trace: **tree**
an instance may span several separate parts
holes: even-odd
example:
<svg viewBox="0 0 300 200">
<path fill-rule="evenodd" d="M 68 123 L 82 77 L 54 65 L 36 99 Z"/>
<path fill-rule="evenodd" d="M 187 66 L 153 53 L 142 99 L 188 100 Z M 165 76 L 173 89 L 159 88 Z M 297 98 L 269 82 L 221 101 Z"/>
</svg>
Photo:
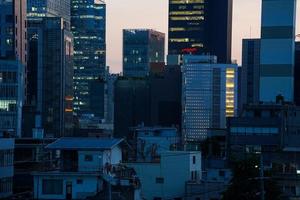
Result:
<svg viewBox="0 0 300 200">
<path fill-rule="evenodd" d="M 222 200 L 230 200 L 234 199 L 241 200 L 261 200 L 261 181 L 259 163 L 259 159 L 254 156 L 244 160 L 238 161 L 233 162 L 233 177 L 227 190 L 223 194 Z M 277 185 L 276 182 L 271 179 L 271 173 L 266 173 L 270 176 L 266 177 L 263 177 L 264 183 L 265 196 L 265 200 L 280 200 L 281 193 L 280 189 Z"/>
</svg>

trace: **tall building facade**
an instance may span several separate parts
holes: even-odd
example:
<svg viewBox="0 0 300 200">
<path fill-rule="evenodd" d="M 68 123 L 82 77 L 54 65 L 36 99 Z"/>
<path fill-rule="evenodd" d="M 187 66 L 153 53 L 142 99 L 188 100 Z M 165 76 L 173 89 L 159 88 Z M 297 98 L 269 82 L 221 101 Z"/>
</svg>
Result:
<svg viewBox="0 0 300 200">
<path fill-rule="evenodd" d="M 295 62 L 294 79 L 294 101 L 297 106 L 300 106 L 300 43 L 299 41 L 295 43 Z"/>
<path fill-rule="evenodd" d="M 262 3 L 261 36 L 260 77 L 260 101 L 267 102 L 275 102 L 276 96 L 280 95 L 284 96 L 285 101 L 293 102 L 294 82 L 294 61 L 295 39 L 295 24 L 296 4 L 296 0 L 263 0 Z"/>
<path fill-rule="evenodd" d="M 150 114 L 151 110 L 150 105 L 150 86 L 149 81 L 145 78 L 136 79 L 136 78 L 119 77 L 119 79 L 115 81 L 114 98 L 114 137 L 121 138 L 128 137 L 130 132 L 130 128 L 143 124 L 148 125 L 150 122 Z"/>
<path fill-rule="evenodd" d="M 106 68 L 106 6 L 103 0 L 84 0 L 86 1 L 71 0 L 71 29 L 74 36 L 74 110 L 78 115 L 90 113 L 93 114 L 93 110 L 91 106 L 91 84 L 95 81 L 104 76 Z"/>
<path fill-rule="evenodd" d="M 13 194 L 13 187 L 14 167 L 14 139 L 10 138 L 3 138 L 0 136 L 0 187 L 0 199 L 10 199 L 10 198 Z"/>
<path fill-rule="evenodd" d="M 181 69 L 179 65 L 166 65 L 164 71 L 158 74 L 152 75 L 149 77 L 151 97 L 151 122 L 150 126 L 156 126 L 169 127 L 173 126 L 178 128 L 179 131 L 181 127 L 181 112 L 182 114 L 181 105 L 181 98 L 182 76 Z"/>
<path fill-rule="evenodd" d="M 232 117 L 236 115 L 237 109 L 237 72 L 238 68 L 236 64 L 218 64 L 216 56 L 199 56 L 187 55 L 183 57 L 182 76 L 182 108 L 183 112 L 182 115 L 182 133 L 184 141 L 189 142 L 199 141 L 207 139 L 208 129 L 213 128 L 226 128 L 226 117 Z"/>
<path fill-rule="evenodd" d="M 26 72 L 27 62 L 26 47 L 27 43 L 26 36 L 27 32 L 26 25 L 26 0 L 1 0 L 0 3 L 0 91 L 0 109 L 1 107 L 0 116 L 0 132 L 9 132 L 17 137 L 21 136 L 20 124 L 22 116 L 22 112 L 21 112 L 25 97 L 26 83 Z"/>
<path fill-rule="evenodd" d="M 179 54 L 199 54 L 197 55 L 206 54 L 215 55 L 218 57 L 218 61 L 222 63 L 231 63 L 231 46 L 232 24 L 232 0 L 169 0 L 169 39 L 168 44 L 169 48 L 168 55 Z"/>
<path fill-rule="evenodd" d="M 28 29 L 29 52 L 28 59 L 28 64 L 29 68 L 28 75 L 28 81 L 31 87 L 29 88 L 28 95 L 28 106 L 31 107 L 32 119 L 28 116 L 23 119 L 23 131 L 26 136 L 32 136 L 33 129 L 40 129 L 44 131 L 45 135 L 49 137 L 53 136 L 55 137 L 68 136 L 72 134 L 73 122 L 73 37 L 70 31 L 64 25 L 65 21 L 61 18 L 57 17 L 44 17 L 40 20 L 29 20 Z M 24 114 L 28 115 L 31 112 L 27 112 Z"/>
<path fill-rule="evenodd" d="M 0 47 L 1 47 L 0 54 L 0 60 L 17 60 L 24 65 L 25 70 L 26 68 L 26 42 L 27 44 L 26 37 L 26 0 L 0 0 L 0 18 L 1 16 L 0 25 L 1 29 L 0 40 L 1 38 Z"/>
<path fill-rule="evenodd" d="M 12 60 L 0 60 L 0 134 L 7 132 L 14 136 L 19 137 L 21 136 L 22 107 L 24 103 L 24 65 L 18 61 Z"/>
<path fill-rule="evenodd" d="M 242 53 L 241 84 L 241 98 L 240 107 L 241 107 L 246 104 L 250 104 L 252 103 L 256 104 L 259 103 L 259 92 L 260 86 L 259 88 L 260 76 L 260 39 L 243 39 L 242 48 Z"/>
<path fill-rule="evenodd" d="M 60 1 L 54 0 L 42 0 L 44 1 L 38 0 L 27 0 L 27 16 L 29 20 L 35 20 L 39 18 L 46 17 L 62 17 L 66 23 L 67 21 L 69 25 L 70 23 L 70 11 L 71 13 L 70 6 L 70 0 L 58 0 Z"/>
<path fill-rule="evenodd" d="M 123 72 L 124 76 L 135 77 L 141 77 L 149 75 L 151 66 L 150 68 L 151 63 L 155 63 L 164 62 L 165 42 L 165 34 L 160 32 L 149 29 L 124 29 L 123 32 Z"/>
</svg>

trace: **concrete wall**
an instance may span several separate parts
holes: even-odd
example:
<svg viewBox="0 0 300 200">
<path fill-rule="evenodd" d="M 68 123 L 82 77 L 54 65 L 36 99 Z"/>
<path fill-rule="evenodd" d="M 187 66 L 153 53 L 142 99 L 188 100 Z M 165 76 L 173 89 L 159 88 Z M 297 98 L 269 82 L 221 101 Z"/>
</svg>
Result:
<svg viewBox="0 0 300 200">
<path fill-rule="evenodd" d="M 72 195 L 73 199 L 84 199 L 85 197 L 94 195 L 96 192 L 101 190 L 102 185 L 102 181 L 97 178 L 99 177 L 95 176 L 86 176 L 78 174 L 78 175 L 74 174 L 73 176 L 59 176 L 55 175 L 35 176 L 34 179 L 34 198 L 37 199 L 66 199 L 66 189 L 67 183 L 71 183 L 72 185 Z M 63 193 L 59 195 L 47 195 L 43 194 L 42 188 L 43 186 L 43 180 L 45 179 L 50 179 L 63 180 Z M 82 180 L 82 184 L 78 184 L 76 180 Z"/>
<path fill-rule="evenodd" d="M 122 154 L 121 149 L 117 146 L 111 150 L 99 151 L 79 151 L 78 154 L 79 171 L 83 172 L 84 171 L 98 171 L 104 167 L 106 163 L 115 164 L 119 164 L 122 159 Z M 87 155 L 91 155 L 93 159 L 90 161 L 85 161 L 85 156 Z"/>
<path fill-rule="evenodd" d="M 191 171 L 198 171 L 199 176 L 201 173 L 201 152 L 194 153 L 188 152 L 165 152 L 162 154 L 161 163 L 128 163 L 127 165 L 134 168 L 141 182 L 142 187 L 141 190 L 142 197 L 148 200 L 152 200 L 153 198 L 158 197 L 165 199 L 179 198 L 184 196 L 185 192 L 185 185 L 187 181 L 191 180 Z M 163 182 L 160 183 L 155 180 L 158 178 L 163 178 Z M 196 156 L 196 160 L 195 164 L 193 164 L 193 156 Z"/>
</svg>

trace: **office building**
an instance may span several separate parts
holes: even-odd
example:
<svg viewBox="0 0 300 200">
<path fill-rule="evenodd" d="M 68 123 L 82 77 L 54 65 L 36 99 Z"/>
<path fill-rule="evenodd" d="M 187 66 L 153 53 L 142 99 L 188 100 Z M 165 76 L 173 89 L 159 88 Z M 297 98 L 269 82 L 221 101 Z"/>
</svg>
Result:
<svg viewBox="0 0 300 200">
<path fill-rule="evenodd" d="M 267 102 L 275 102 L 277 95 L 283 95 L 286 101 L 293 102 L 294 94 L 294 61 L 295 39 L 295 27 L 296 5 L 296 0 L 263 0 L 262 3 L 261 36 L 261 45 L 260 62 L 261 66 L 260 71 L 260 101 Z"/>
<path fill-rule="evenodd" d="M 300 167 L 300 163 L 299 159 L 300 153 L 299 149 L 300 145 L 299 139 L 300 113 L 300 108 L 293 105 L 285 104 L 280 104 L 279 102 L 275 104 L 269 104 L 251 105 L 245 106 L 244 111 L 242 115 L 228 120 L 228 150 L 230 159 L 235 161 L 242 160 L 255 156 L 260 157 L 262 164 L 263 162 L 264 169 L 272 172 L 269 176 L 278 186 L 282 192 L 282 198 L 289 199 L 299 198 L 300 194 L 298 189 L 300 186 L 300 182 L 298 178 Z"/>
<path fill-rule="evenodd" d="M 0 60 L 17 60 L 25 66 L 22 67 L 26 68 L 26 9 L 26 0 L 0 0 L 0 19 L 1 17 L 0 24 L 1 29 L 0 40 L 1 38 L 0 47 Z"/>
<path fill-rule="evenodd" d="M 295 61 L 294 78 L 294 101 L 297 106 L 300 106 L 300 42 L 296 42 L 295 47 Z"/>
<path fill-rule="evenodd" d="M 71 22 L 72 26 L 71 29 L 74 36 L 74 111 L 79 115 L 84 114 L 93 113 L 91 98 L 91 86 L 92 82 L 104 76 L 106 68 L 106 6 L 103 0 L 99 0 L 95 1 L 93 0 L 79 1 L 75 0 L 71 0 Z"/>
<path fill-rule="evenodd" d="M 60 1 L 54 0 L 42 0 L 44 1 L 36 0 L 27 0 L 27 16 L 28 20 L 36 20 L 40 18 L 47 17 L 60 17 L 64 19 L 64 20 L 68 25 L 69 28 L 70 24 L 70 0 L 58 0 Z"/>
<path fill-rule="evenodd" d="M 71 33 L 64 25 L 64 20 L 61 18 L 53 17 L 45 17 L 40 20 L 29 20 L 28 31 L 29 50 L 28 61 L 29 66 L 28 77 L 28 81 L 30 85 L 28 92 L 28 107 L 31 107 L 30 112 L 25 112 L 23 131 L 27 137 L 32 137 L 33 129 L 43 130 L 47 137 L 52 136 L 56 137 L 67 136 L 72 133 L 73 123 L 73 37 Z"/>
<path fill-rule="evenodd" d="M 21 125 L 20 123 L 22 115 L 21 111 L 25 98 L 25 92 L 27 83 L 26 78 L 27 58 L 26 51 L 27 40 L 26 39 L 26 0 L 1 0 L 0 3 L 0 90 L 1 88 L 0 97 L 0 106 L 1 110 L 0 117 L 0 132 L 9 132 L 17 137 L 21 137 Z"/>
<path fill-rule="evenodd" d="M 252 103 L 257 104 L 259 101 L 259 96 L 260 64 L 260 39 L 243 39 L 242 52 L 242 57 L 241 78 L 241 92 L 240 107 L 242 110 L 242 106 L 246 104 L 250 104 Z"/>
<path fill-rule="evenodd" d="M 13 194 L 13 185 L 14 167 L 13 163 L 14 159 L 14 139 L 10 138 L 4 138 L 0 135 L 0 186 L 0 199 L 9 199 Z"/>
<path fill-rule="evenodd" d="M 218 58 L 218 62 L 223 63 L 231 63 L 231 46 L 232 24 L 232 0 L 188 0 L 169 0 L 169 29 L 168 54 L 172 55 L 177 54 L 199 54 L 197 55 L 205 54 L 216 55 Z"/>
<path fill-rule="evenodd" d="M 22 108 L 24 100 L 24 70 L 23 66 L 20 62 L 16 61 L 4 60 L 0 60 L 0 133 L 8 133 L 16 137 L 21 137 L 21 128 L 22 112 Z"/>
<path fill-rule="evenodd" d="M 166 65 L 164 69 L 161 73 L 151 75 L 149 78 L 151 97 L 151 126 L 155 126 L 159 125 L 160 126 L 167 127 L 176 126 L 180 131 L 181 127 L 181 115 L 182 111 L 181 106 L 181 97 L 182 77 L 181 69 L 179 65 Z"/>
<path fill-rule="evenodd" d="M 120 77 L 115 81 L 114 98 L 114 130 L 115 136 L 120 137 L 128 136 L 130 128 L 143 124 L 147 126 L 177 127 L 179 130 L 181 127 L 181 73 L 180 66 L 174 65 L 166 66 L 163 72 L 158 74 L 151 74 L 150 76 L 143 78 L 132 78 Z"/>
<path fill-rule="evenodd" d="M 136 79 L 134 78 L 119 77 L 115 82 L 114 97 L 114 137 L 121 138 L 128 137 L 130 132 L 130 128 L 135 127 L 141 124 L 145 124 L 146 125 L 150 124 L 150 116 L 151 110 L 150 103 L 151 99 L 150 90 L 150 86 L 149 81 L 145 78 Z"/>
<path fill-rule="evenodd" d="M 124 76 L 131 77 L 141 77 L 149 75 L 151 67 L 151 63 L 157 63 L 164 62 L 164 52 L 165 34 L 160 32 L 149 29 L 124 29 L 123 32 L 123 72 Z"/>
<path fill-rule="evenodd" d="M 114 123 L 114 97 L 115 83 L 117 80 L 119 76 L 119 74 L 108 74 L 106 80 L 107 91 L 107 95 L 105 109 L 105 114 L 104 118 L 106 123 L 109 124 L 113 125 Z"/>
<path fill-rule="evenodd" d="M 207 138 L 208 129 L 213 128 L 226 128 L 226 117 L 231 117 L 235 116 L 237 108 L 237 64 L 217 64 L 215 56 L 201 56 L 187 55 L 183 57 L 182 76 L 182 134 L 185 142 L 194 142 L 203 140 Z"/>
</svg>

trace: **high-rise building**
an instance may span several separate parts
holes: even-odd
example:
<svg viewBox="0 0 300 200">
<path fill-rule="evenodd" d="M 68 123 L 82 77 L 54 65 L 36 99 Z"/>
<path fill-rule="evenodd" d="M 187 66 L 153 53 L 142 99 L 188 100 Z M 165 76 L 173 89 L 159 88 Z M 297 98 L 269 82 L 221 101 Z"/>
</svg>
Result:
<svg viewBox="0 0 300 200">
<path fill-rule="evenodd" d="M 0 91 L 0 132 L 9 132 L 18 137 L 21 137 L 21 127 L 20 125 L 22 113 L 21 112 L 24 100 L 26 87 L 26 66 L 27 62 L 26 49 L 27 42 L 26 37 L 26 0 L 0 0 Z"/>
<path fill-rule="evenodd" d="M 0 0 L 0 25 L 1 29 L 0 40 L 1 38 L 0 47 L 0 59 L 11 60 L 19 60 L 23 65 L 26 70 L 26 0 Z"/>
<path fill-rule="evenodd" d="M 181 69 L 179 65 L 166 65 L 164 71 L 158 74 L 151 75 L 149 78 L 150 85 L 151 99 L 151 126 L 160 126 L 167 127 L 176 126 L 179 130 L 181 127 L 181 115 L 182 111 L 181 106 L 181 98 L 182 76 Z"/>
<path fill-rule="evenodd" d="M 0 199 L 10 199 L 10 198 L 13 194 L 13 187 L 14 167 L 14 148 L 15 144 L 14 139 L 10 138 L 3 138 L 0 134 L 0 173 Z"/>
<path fill-rule="evenodd" d="M 23 131 L 26 136 L 32 137 L 33 129 L 43 129 L 46 136 L 52 136 L 56 137 L 67 136 L 72 135 L 73 121 L 73 38 L 72 34 L 64 25 L 64 19 L 57 17 L 44 17 L 40 20 L 29 20 L 28 25 L 28 39 L 29 43 L 28 64 L 29 68 L 28 73 L 28 81 L 30 86 L 28 92 L 28 106 L 31 106 L 31 112 L 33 112 L 33 118 L 28 117 L 24 117 L 23 122 Z M 25 115 L 29 114 L 27 111 Z"/>
<path fill-rule="evenodd" d="M 207 138 L 208 129 L 213 128 L 226 128 L 226 117 L 232 117 L 236 115 L 237 109 L 237 64 L 218 64 L 216 56 L 203 56 L 187 55 L 183 57 L 182 76 L 182 131 L 183 139 L 187 142 L 201 141 Z"/>
<path fill-rule="evenodd" d="M 299 41 L 295 43 L 295 61 L 294 78 L 294 101 L 297 106 L 300 106 L 300 43 Z"/>
<path fill-rule="evenodd" d="M 181 128 L 181 71 L 180 66 L 172 65 L 167 65 L 164 69 L 164 71 L 158 74 L 152 74 L 149 76 L 143 78 L 127 77 L 120 77 L 115 81 L 114 96 L 114 132 L 116 137 L 127 137 L 130 132 L 130 128 L 135 127 L 139 125 L 168 127 L 175 126 L 179 129 Z"/>
<path fill-rule="evenodd" d="M 70 0 L 42 0 L 44 1 L 38 0 L 27 0 L 27 16 L 29 20 L 36 19 L 44 17 L 61 17 L 65 20 L 64 21 L 70 24 Z"/>
<path fill-rule="evenodd" d="M 13 60 L 0 60 L 0 134 L 5 132 L 9 133 L 14 136 L 19 137 L 21 136 L 22 107 L 24 102 L 24 66 L 19 61 Z"/>
<path fill-rule="evenodd" d="M 151 63 L 157 63 L 164 62 L 164 52 L 165 34 L 149 29 L 124 29 L 123 32 L 123 72 L 124 76 L 135 77 L 141 77 L 149 75 L 151 67 Z"/>
<path fill-rule="evenodd" d="M 294 61 L 295 39 L 295 24 L 296 4 L 296 0 L 263 0 L 262 3 L 261 36 L 260 71 L 260 101 L 267 102 L 275 102 L 276 96 L 281 95 L 284 97 L 285 101 L 293 102 L 294 94 Z"/>
<path fill-rule="evenodd" d="M 138 79 L 132 78 L 124 78 L 120 77 L 115 83 L 114 96 L 114 103 L 115 101 L 114 110 L 114 136 L 119 138 L 128 137 L 131 127 L 134 127 L 142 124 L 146 125 L 150 123 L 150 88 L 148 80 L 145 78 Z"/>
<path fill-rule="evenodd" d="M 197 54 L 199 55 L 204 54 L 217 55 L 219 63 L 231 63 L 231 46 L 232 24 L 232 0 L 169 0 L 169 29 L 168 54 Z"/>
<path fill-rule="evenodd" d="M 260 39 L 244 39 L 243 41 L 242 48 L 242 52 L 241 83 L 240 107 L 242 110 L 242 106 L 246 104 L 250 104 L 252 103 L 257 104 L 259 101 L 259 94 L 260 64 Z"/>
<path fill-rule="evenodd" d="M 93 114 L 93 110 L 91 106 L 91 84 L 100 77 L 104 76 L 106 68 L 106 6 L 103 0 L 84 0 L 86 1 L 71 0 L 71 29 L 74 36 L 74 110 L 78 115 L 83 114 Z"/>
</svg>

